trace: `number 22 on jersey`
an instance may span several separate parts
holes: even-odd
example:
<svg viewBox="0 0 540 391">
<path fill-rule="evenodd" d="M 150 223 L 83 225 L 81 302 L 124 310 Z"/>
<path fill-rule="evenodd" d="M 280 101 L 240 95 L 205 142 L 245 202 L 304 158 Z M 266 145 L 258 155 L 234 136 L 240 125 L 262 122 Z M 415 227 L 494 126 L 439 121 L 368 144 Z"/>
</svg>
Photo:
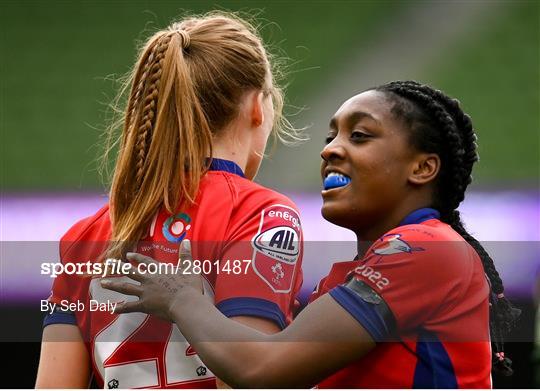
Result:
<svg viewBox="0 0 540 391">
<path fill-rule="evenodd" d="M 214 375 L 205 366 L 180 332 L 173 324 L 143 313 L 129 313 L 118 315 L 108 314 L 108 324 L 96 333 L 92 344 L 93 348 L 92 353 L 93 363 L 104 382 L 104 386 L 110 388 L 139 388 L 187 386 L 191 384 L 213 379 Z M 98 279 L 93 279 L 90 285 L 90 298 L 102 303 L 125 301 L 133 301 L 136 297 L 125 295 L 102 288 Z M 213 291 L 208 281 L 204 280 L 204 293 L 214 302 L 214 296 Z M 128 281 L 128 277 L 117 277 L 123 280 Z"/>
</svg>

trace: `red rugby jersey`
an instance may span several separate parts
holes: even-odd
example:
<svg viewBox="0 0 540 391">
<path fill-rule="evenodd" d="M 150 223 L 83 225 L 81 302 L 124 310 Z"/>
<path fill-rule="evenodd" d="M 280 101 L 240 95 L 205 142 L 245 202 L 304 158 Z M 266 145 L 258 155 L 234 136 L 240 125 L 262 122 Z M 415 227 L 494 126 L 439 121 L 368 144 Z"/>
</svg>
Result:
<svg viewBox="0 0 540 391">
<path fill-rule="evenodd" d="M 375 348 L 360 360 L 339 371 L 319 384 L 319 388 L 491 388 L 491 352 L 489 328 L 489 288 L 480 259 L 474 249 L 448 225 L 438 220 L 439 213 L 426 207 L 409 215 L 400 226 L 384 235 L 373 244 L 361 260 L 335 263 L 328 276 L 323 279 L 312 296 L 311 301 L 327 292 L 365 328 L 377 343 Z M 369 287 L 366 295 L 358 293 L 365 284 Z"/>
<path fill-rule="evenodd" d="M 160 211 L 151 223 L 147 236 L 140 241 L 136 250 L 161 262 L 177 263 L 179 242 L 188 237 L 192 244 L 193 260 L 201 260 L 205 275 L 205 293 L 226 316 L 253 316 L 269 319 L 283 328 L 291 321 L 296 295 L 301 286 L 302 232 L 299 215 L 293 202 L 283 195 L 243 178 L 243 173 L 235 163 L 213 158 L 211 169 L 201 181 L 199 192 L 194 206 L 172 216 L 164 210 Z M 61 274 L 54 282 L 50 301 L 54 303 L 84 303 L 84 308 L 71 314 L 59 311 L 45 319 L 44 325 L 59 323 L 76 323 L 86 341 L 98 385 L 110 388 L 215 388 L 215 377 L 204 365 L 176 327 L 155 317 L 140 313 L 114 315 L 105 309 L 90 310 L 91 303 L 103 303 L 134 299 L 100 287 L 99 277 L 90 278 L 78 275 Z M 104 249 L 111 233 L 108 204 L 94 215 L 78 222 L 63 237 L 60 244 L 60 257 L 63 264 L 74 263 L 95 262 Z"/>
</svg>

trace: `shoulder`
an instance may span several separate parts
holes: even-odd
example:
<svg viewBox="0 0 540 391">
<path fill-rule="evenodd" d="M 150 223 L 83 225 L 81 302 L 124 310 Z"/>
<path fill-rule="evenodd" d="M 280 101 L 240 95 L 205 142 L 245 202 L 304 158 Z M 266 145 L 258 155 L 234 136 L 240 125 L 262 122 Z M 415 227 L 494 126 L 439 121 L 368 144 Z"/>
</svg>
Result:
<svg viewBox="0 0 540 391">
<path fill-rule="evenodd" d="M 94 214 L 78 221 L 68 229 L 61 239 L 63 241 L 75 241 L 95 232 L 97 231 L 102 232 L 104 228 L 110 228 L 109 207 L 107 203 Z M 108 239 L 106 236 L 102 239 Z M 101 239 L 100 237 L 95 239 Z"/>
<path fill-rule="evenodd" d="M 447 272 L 452 268 L 461 273 L 464 267 L 471 264 L 472 253 L 470 245 L 448 225 L 438 220 L 434 219 L 418 224 L 404 225 L 391 230 L 385 234 L 375 242 L 369 251 L 371 255 L 377 255 L 391 259 L 405 258 L 419 261 L 414 263 L 415 267 L 424 268 L 436 268 L 440 266 Z"/>
<path fill-rule="evenodd" d="M 299 219 L 300 217 L 299 211 L 295 203 L 287 196 L 279 192 L 232 173 L 220 171 L 209 171 L 201 183 L 199 204 L 222 209 L 226 205 L 226 209 L 230 210 L 231 217 L 236 216 L 241 219 L 247 218 L 251 218 L 270 208 L 283 208 L 290 211 Z"/>
<path fill-rule="evenodd" d="M 107 204 L 101 208 L 93 215 L 84 218 L 78 221 L 68 229 L 61 239 L 63 241 L 75 241 L 88 234 L 95 230 L 96 228 L 100 228 L 105 224 L 109 224 L 109 205 Z"/>
<path fill-rule="evenodd" d="M 106 241 L 110 238 L 111 227 L 109 213 L 109 206 L 107 203 L 93 215 L 89 216 L 78 221 L 68 229 L 66 233 L 62 237 L 60 241 L 60 251 L 62 255 L 68 252 L 75 242 L 76 243 L 82 241 Z"/>
<path fill-rule="evenodd" d="M 445 240 L 450 241 L 464 241 L 464 239 L 447 224 L 437 219 L 431 219 L 420 223 L 403 225 L 395 228 L 385 234 L 385 235 L 398 234 L 403 237 L 413 240 L 436 241 L 441 241 Z"/>
<path fill-rule="evenodd" d="M 242 204 L 241 213 L 252 214 L 260 223 L 260 228 L 268 225 L 274 227 L 289 227 L 293 229 L 300 235 L 301 233 L 301 220 L 300 213 L 295 203 L 288 197 L 274 190 L 267 188 L 255 183 L 250 183 L 249 190 L 245 192 L 240 205 Z"/>
<path fill-rule="evenodd" d="M 227 182 L 234 203 L 240 206 L 243 212 L 251 209 L 259 212 L 266 208 L 276 205 L 292 209 L 298 215 L 298 209 L 296 205 L 290 198 L 279 192 L 237 175 L 225 172 L 214 172 L 211 178 L 215 180 L 220 177 Z"/>
<path fill-rule="evenodd" d="M 234 182 L 237 190 L 242 193 L 240 195 L 243 201 L 251 201 L 260 204 L 270 205 L 274 203 L 279 203 L 296 208 L 296 206 L 290 198 L 279 192 L 247 179 L 236 176 Z"/>
<path fill-rule="evenodd" d="M 269 234 L 286 234 L 287 229 L 292 229 L 295 233 L 296 237 L 302 237 L 301 219 L 299 211 L 295 203 L 288 197 L 276 191 L 236 175 L 224 173 L 230 182 L 232 198 L 231 203 L 232 207 L 229 221 L 228 230 L 232 238 L 237 238 L 239 234 L 242 236 L 266 233 Z"/>
</svg>

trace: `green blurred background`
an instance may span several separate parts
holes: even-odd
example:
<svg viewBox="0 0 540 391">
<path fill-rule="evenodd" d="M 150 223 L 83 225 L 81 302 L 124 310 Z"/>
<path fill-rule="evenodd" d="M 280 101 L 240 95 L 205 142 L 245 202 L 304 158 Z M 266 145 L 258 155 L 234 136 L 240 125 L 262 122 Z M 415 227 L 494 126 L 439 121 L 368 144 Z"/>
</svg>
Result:
<svg viewBox="0 0 540 391">
<path fill-rule="evenodd" d="M 106 188 L 96 169 L 100 152 L 99 139 L 108 122 L 108 108 L 118 87 L 116 81 L 135 63 L 136 43 L 185 13 L 199 13 L 215 9 L 257 13 L 264 39 L 288 59 L 287 94 L 289 119 L 298 127 L 305 127 L 312 140 L 294 148 L 278 147 L 264 163 L 257 181 L 280 190 L 307 195 L 296 199 L 314 200 L 320 187 L 319 168 L 321 150 L 330 117 L 344 100 L 370 86 L 397 79 L 414 79 L 431 84 L 460 99 L 466 111 L 472 116 L 479 138 L 481 160 L 476 167 L 474 186 L 485 191 L 475 192 L 479 233 L 538 238 L 538 220 L 533 217 L 539 206 L 540 136 L 540 52 L 539 1 L 227 1 L 0 1 L 0 123 L 1 187 L 2 191 L 0 232 L 10 238 L 57 238 L 78 217 L 94 212 Z M 3 349 L 15 355 L 8 373 L 23 372 L 23 376 L 5 377 L 0 387 L 33 387 L 39 349 L 39 343 L 3 344 Z M 510 379 L 494 379 L 497 387 L 532 387 L 532 374 L 540 372 L 530 364 L 531 343 L 507 344 L 507 353 L 513 358 L 517 374 Z M 39 341 L 41 316 L 34 305 L 1 311 L 18 328 Z M 524 313 L 518 339 L 532 341 L 534 308 L 531 298 L 518 302 Z M 30 276 L 28 263 L 17 261 L 12 285 L 29 292 L 42 288 L 19 283 Z M 515 272 L 514 285 L 525 291 L 534 274 L 508 263 L 505 278 Z M 319 230 L 318 203 L 304 203 L 303 218 L 311 218 L 303 230 Z M 529 260 L 531 265 L 539 259 L 533 255 Z M 511 207 L 523 203 L 523 211 Z M 501 216 L 491 215 L 494 208 Z M 9 275 L 1 283 L 10 283 Z M 9 269 L 4 265 L 2 277 Z"/>
<path fill-rule="evenodd" d="M 0 6 L 2 69 L 1 76 L 2 190 L 14 191 L 55 190 L 104 190 L 96 169 L 100 134 L 107 124 L 107 107 L 119 86 L 112 81 L 125 73 L 134 62 L 136 43 L 186 11 L 198 13 L 213 9 L 255 11 L 262 24 L 263 37 L 289 59 L 288 94 L 290 119 L 298 127 L 309 126 L 311 141 L 294 149 L 279 147 L 264 165 L 257 181 L 288 190 L 311 190 L 319 187 L 318 171 L 319 153 L 329 118 L 343 100 L 366 87 L 397 78 L 412 78 L 430 83 L 459 98 L 472 117 L 479 135 L 481 160 L 476 169 L 476 184 L 482 186 L 537 188 L 539 175 L 539 69 L 539 1 L 331 1 L 219 1 L 93 1 L 85 2 L 45 1 L 3 1 Z"/>
</svg>

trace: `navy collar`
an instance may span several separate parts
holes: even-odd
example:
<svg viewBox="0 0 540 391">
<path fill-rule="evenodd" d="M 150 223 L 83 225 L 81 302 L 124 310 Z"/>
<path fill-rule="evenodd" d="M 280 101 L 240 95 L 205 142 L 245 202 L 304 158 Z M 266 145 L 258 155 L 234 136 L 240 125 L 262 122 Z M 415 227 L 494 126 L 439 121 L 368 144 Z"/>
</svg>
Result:
<svg viewBox="0 0 540 391">
<path fill-rule="evenodd" d="M 223 171 L 235 174 L 245 178 L 245 176 L 242 170 L 235 162 L 223 159 L 216 158 L 212 158 L 209 167 L 209 171 Z"/>
<path fill-rule="evenodd" d="M 412 212 L 408 215 L 400 222 L 399 226 L 411 224 L 419 224 L 425 221 L 432 219 L 440 219 L 440 214 L 437 210 L 430 208 L 422 208 L 416 210 Z"/>
<path fill-rule="evenodd" d="M 403 219 L 398 226 L 413 224 L 419 224 L 425 221 L 432 219 L 440 219 L 440 212 L 432 208 L 422 208 L 416 210 L 412 212 Z M 358 254 L 354 259 L 356 261 L 361 259 Z"/>
</svg>

